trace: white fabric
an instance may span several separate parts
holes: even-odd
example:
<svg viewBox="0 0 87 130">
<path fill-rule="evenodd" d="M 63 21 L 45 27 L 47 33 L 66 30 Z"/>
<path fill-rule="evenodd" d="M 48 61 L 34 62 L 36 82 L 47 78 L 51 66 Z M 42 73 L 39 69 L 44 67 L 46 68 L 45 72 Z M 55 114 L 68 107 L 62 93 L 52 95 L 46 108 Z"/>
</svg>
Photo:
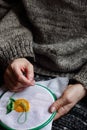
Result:
<svg viewBox="0 0 87 130">
<path fill-rule="evenodd" d="M 36 89 L 36 87 L 34 88 L 35 87 L 30 87 L 28 88 L 22 92 L 18 93 L 11 98 L 15 98 L 13 99 L 22 98 L 20 97 L 25 98 L 28 100 L 29 100 L 31 106 L 29 107 L 31 107 L 29 112 L 29 116 L 26 117 L 28 118 L 27 121 L 23 124 L 18 124 L 15 120 L 15 118 L 18 118 L 18 113 L 13 110 L 13 111 L 8 114 L 6 114 L 6 106 L 10 96 L 14 93 L 10 92 L 8 92 L 4 94 L 4 97 L 3 95 L 1 99 L 0 103 L 1 101 L 0 110 L 0 118 L 2 121 L 3 122 L 7 123 L 8 126 L 10 126 L 10 123 L 13 128 L 14 128 L 15 126 L 16 130 L 25 130 L 29 128 L 32 128 L 34 124 L 35 127 L 39 120 L 39 124 L 43 122 L 48 119 L 51 115 L 52 114 L 48 112 L 48 109 L 50 106 L 54 101 L 52 97 L 48 92 L 49 91 L 46 91 L 40 87 Z M 63 78 L 57 77 L 59 78 L 50 79 L 52 80 L 42 81 L 36 82 L 37 85 L 38 83 L 44 86 L 46 86 L 55 94 L 57 98 L 59 98 L 67 86 L 68 82 L 68 78 Z M 51 130 L 52 124 L 52 120 L 49 124 L 42 129 L 40 130 Z M 32 119 L 30 119 L 30 117 L 35 117 Z M 37 105 L 40 104 L 39 106 Z M 0 92 L 1 94 L 1 90 Z M 32 113 L 31 111 L 32 109 Z M 25 116 L 24 114 L 23 116 Z M 30 127 L 29 125 L 30 123 Z"/>
<path fill-rule="evenodd" d="M 68 77 L 59 77 L 46 81 L 39 81 L 38 83 L 42 85 L 47 86 L 56 96 L 58 99 L 60 97 L 66 88 L 68 84 L 69 80 Z M 52 120 L 47 126 L 42 129 L 43 130 L 51 130 L 52 126 Z"/>
<path fill-rule="evenodd" d="M 68 77 L 59 77 L 45 81 L 42 81 L 36 82 L 42 85 L 46 86 L 55 94 L 57 98 L 59 98 L 66 88 L 68 84 L 69 80 Z"/>
</svg>

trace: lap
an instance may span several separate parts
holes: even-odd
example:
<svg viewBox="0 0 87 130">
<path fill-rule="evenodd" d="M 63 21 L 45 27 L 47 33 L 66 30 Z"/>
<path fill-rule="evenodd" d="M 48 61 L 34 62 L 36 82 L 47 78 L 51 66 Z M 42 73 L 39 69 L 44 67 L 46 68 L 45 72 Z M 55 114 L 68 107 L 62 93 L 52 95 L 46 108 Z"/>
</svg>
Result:
<svg viewBox="0 0 87 130">
<path fill-rule="evenodd" d="M 87 130 L 87 97 L 84 98 L 79 102 L 74 106 L 76 107 L 73 107 L 73 108 L 69 113 L 57 120 L 53 122 L 52 126 L 52 130 Z M 37 75 L 35 75 L 35 79 L 36 81 L 43 80 L 47 80 L 52 78 L 52 77 Z M 1 130 L 5 130 L 5 129 L 0 126 L 0 128 Z"/>
</svg>

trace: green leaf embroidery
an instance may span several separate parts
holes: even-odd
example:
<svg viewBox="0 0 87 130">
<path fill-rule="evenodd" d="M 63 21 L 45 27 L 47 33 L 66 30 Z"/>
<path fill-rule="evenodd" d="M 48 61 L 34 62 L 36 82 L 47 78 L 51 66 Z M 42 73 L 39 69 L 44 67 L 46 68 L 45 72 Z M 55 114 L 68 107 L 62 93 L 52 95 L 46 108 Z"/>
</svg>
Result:
<svg viewBox="0 0 87 130">
<path fill-rule="evenodd" d="M 9 103 L 7 105 L 7 110 L 6 114 L 10 113 L 14 108 L 14 104 L 15 100 L 12 98 L 10 98 Z"/>
</svg>

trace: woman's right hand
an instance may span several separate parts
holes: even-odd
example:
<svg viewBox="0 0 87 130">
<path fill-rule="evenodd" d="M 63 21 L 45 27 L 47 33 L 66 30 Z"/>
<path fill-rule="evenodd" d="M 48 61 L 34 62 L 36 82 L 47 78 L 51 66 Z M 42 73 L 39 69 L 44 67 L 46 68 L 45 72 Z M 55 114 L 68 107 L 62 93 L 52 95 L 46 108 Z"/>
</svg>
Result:
<svg viewBox="0 0 87 130">
<path fill-rule="evenodd" d="M 6 70 L 4 74 L 4 79 L 6 88 L 7 88 L 11 91 L 17 92 L 20 91 L 24 90 L 26 87 L 31 86 L 35 84 L 34 75 L 34 71 L 33 66 L 27 59 L 23 58 L 18 58 L 20 59 L 15 59 L 14 61 L 10 63 Z"/>
</svg>

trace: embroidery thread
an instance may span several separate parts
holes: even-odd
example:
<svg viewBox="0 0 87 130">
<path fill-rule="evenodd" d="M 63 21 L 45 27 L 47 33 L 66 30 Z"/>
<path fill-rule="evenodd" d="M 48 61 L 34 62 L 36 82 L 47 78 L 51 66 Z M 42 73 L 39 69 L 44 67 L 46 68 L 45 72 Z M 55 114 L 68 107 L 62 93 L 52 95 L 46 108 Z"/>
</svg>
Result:
<svg viewBox="0 0 87 130">
<path fill-rule="evenodd" d="M 16 99 L 16 101 L 13 97 L 12 99 L 12 95 L 9 100 L 6 108 L 7 108 L 7 110 L 6 114 L 8 114 L 13 110 L 14 110 L 19 113 L 20 113 L 19 118 L 18 116 L 17 122 L 21 124 L 25 123 L 27 119 L 27 113 L 30 109 L 30 104 L 26 99 L 22 98 Z M 22 118 L 23 114 L 25 114 L 25 116 L 24 120 L 21 121 L 21 116 Z"/>
</svg>

